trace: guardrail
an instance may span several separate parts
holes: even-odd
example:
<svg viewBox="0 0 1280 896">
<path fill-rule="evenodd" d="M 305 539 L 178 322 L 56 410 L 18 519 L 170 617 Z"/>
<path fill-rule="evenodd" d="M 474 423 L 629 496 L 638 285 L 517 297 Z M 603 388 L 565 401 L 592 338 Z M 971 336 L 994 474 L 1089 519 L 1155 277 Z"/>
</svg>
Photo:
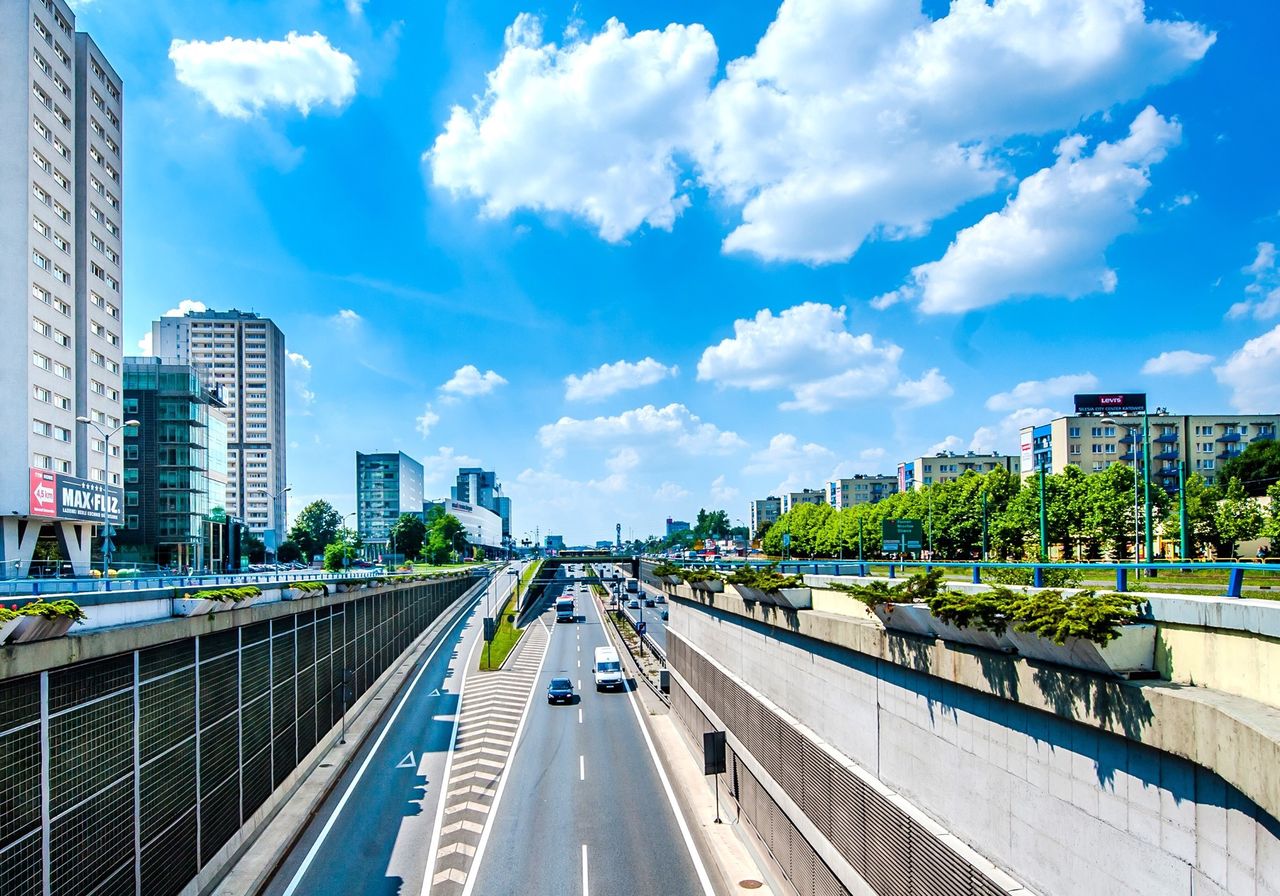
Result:
<svg viewBox="0 0 1280 896">
<path fill-rule="evenodd" d="M 842 560 L 771 561 L 746 560 L 702 561 L 668 560 L 672 565 L 692 567 L 750 566 L 756 568 L 775 565 L 781 573 L 868 576 L 872 567 L 888 568 L 888 578 L 895 578 L 898 572 L 914 569 L 929 571 L 935 568 L 970 570 L 973 584 L 981 583 L 983 570 L 1023 569 L 1032 572 L 1032 586 L 1042 587 L 1046 570 L 1076 570 L 1115 575 L 1115 591 L 1122 592 L 1129 590 L 1129 574 L 1158 578 L 1160 571 L 1191 572 L 1206 570 L 1222 570 L 1225 574 L 1224 597 L 1241 598 L 1245 572 L 1275 575 L 1276 586 L 1280 586 L 1280 563 L 1199 561 L 1192 563 L 1181 561 L 1155 561 L 1135 563 L 1061 562 L 920 561 L 883 560 L 846 561 Z M 1177 583 L 1192 586 L 1201 583 Z"/>
</svg>

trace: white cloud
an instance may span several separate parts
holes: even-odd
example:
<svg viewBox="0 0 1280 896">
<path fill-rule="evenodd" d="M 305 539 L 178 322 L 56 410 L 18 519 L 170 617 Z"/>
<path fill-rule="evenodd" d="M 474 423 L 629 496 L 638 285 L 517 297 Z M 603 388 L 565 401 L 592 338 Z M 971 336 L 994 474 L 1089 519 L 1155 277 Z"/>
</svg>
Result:
<svg viewBox="0 0 1280 896">
<path fill-rule="evenodd" d="M 1035 403 L 1043 403 L 1052 398 L 1062 398 L 1084 390 L 1096 388 L 1098 381 L 1096 376 L 1091 373 L 1083 373 L 1062 375 L 1041 381 L 1033 380 L 1019 383 L 1011 390 L 990 396 L 985 403 L 988 410 L 997 411 L 1011 411 Z"/>
<path fill-rule="evenodd" d="M 1231 391 L 1230 401 L 1235 410 L 1244 413 L 1273 413 L 1280 404 L 1280 324 L 1271 330 L 1246 342 L 1220 366 L 1213 369 L 1219 382 Z"/>
<path fill-rule="evenodd" d="M 932 368 L 916 381 L 905 381 L 894 387 L 892 394 L 903 399 L 906 407 L 919 407 L 937 403 L 945 400 L 953 394 L 954 390 L 938 368 Z"/>
<path fill-rule="evenodd" d="M 456 452 L 454 448 L 440 445 L 435 454 L 426 456 L 421 459 L 423 467 L 424 497 L 429 498 L 448 494 L 448 486 L 452 484 L 459 468 L 464 467 L 481 466 L 481 459 Z"/>
<path fill-rule="evenodd" d="M 702 184 L 742 211 L 742 221 L 724 240 L 724 250 L 817 263 L 847 260 L 867 238 L 898 239 L 919 234 L 967 200 L 987 194 L 1008 176 L 1000 147 L 1012 137 L 1056 132 L 1178 76 L 1203 56 L 1215 37 L 1192 22 L 1147 20 L 1142 0 L 1003 0 L 997 3 L 959 0 L 937 21 L 906 0 L 786 0 L 751 55 L 728 62 L 724 79 L 708 90 L 716 65 L 715 44 L 701 25 L 673 26 L 632 36 L 614 19 L 601 34 L 583 40 L 571 22 L 564 48 L 542 43 L 541 22 L 523 13 L 508 31 L 506 50 L 473 111 L 456 108 L 430 154 L 436 184 L 481 198 L 488 214 L 504 216 L 516 208 L 570 213 L 590 220 L 606 239 L 617 241 L 644 224 L 668 229 L 689 200 L 678 194 L 677 159 L 691 158 Z"/>
<path fill-rule="evenodd" d="M 347 330 L 351 330 L 363 323 L 363 318 L 355 311 L 351 309 L 340 309 L 337 313 L 329 318 L 330 323 L 335 326 Z"/>
<path fill-rule="evenodd" d="M 148 357 L 153 355 L 153 339 L 151 331 L 147 331 L 138 341 L 137 343 L 140 354 Z"/>
<path fill-rule="evenodd" d="M 958 436 L 952 435 L 948 435 L 943 440 L 932 445 L 925 456 L 951 452 L 958 452 L 962 450 L 964 443 Z"/>
<path fill-rule="evenodd" d="M 177 79 L 200 94 L 223 116 L 246 119 L 270 106 L 293 106 L 305 116 L 316 106 L 326 104 L 340 108 L 355 95 L 358 67 L 350 56 L 334 48 L 323 34 L 300 35 L 291 31 L 284 40 L 247 40 L 228 37 L 213 42 L 173 39 L 169 51 Z"/>
<path fill-rule="evenodd" d="M 726 507 L 737 502 L 741 494 L 737 488 L 728 485 L 725 477 L 722 473 L 714 479 L 710 487 L 710 494 L 713 501 L 722 506 Z"/>
<path fill-rule="evenodd" d="M 690 200 L 678 192 L 675 153 L 688 145 L 717 62 L 714 40 L 702 26 L 671 24 L 661 31 L 642 31 L 632 36 L 619 21 L 611 18 L 600 34 L 584 39 L 570 38 L 563 48 L 543 42 L 541 20 L 522 12 L 507 31 L 504 58 L 488 76 L 486 91 L 471 110 L 454 105 L 444 129 L 427 155 L 435 186 L 481 199 L 485 215 L 502 218 L 519 209 L 567 213 L 589 221 L 605 240 L 618 241 L 642 225 L 669 230 Z"/>
<path fill-rule="evenodd" d="M 1258 320 L 1268 320 L 1280 315 L 1280 273 L 1277 269 L 1276 246 L 1270 242 L 1260 242 L 1257 246 L 1257 253 L 1253 262 L 1243 268 L 1243 272 L 1250 275 L 1250 281 L 1245 289 L 1247 299 L 1232 305 L 1227 315 L 1230 319 L 1251 316 Z"/>
<path fill-rule="evenodd" d="M 449 399 L 455 400 L 459 397 L 477 397 L 491 393 L 500 386 L 506 384 L 507 380 L 493 370 L 489 370 L 483 373 L 474 365 L 468 364 L 457 369 L 451 378 L 440 387 L 440 391 Z"/>
<path fill-rule="evenodd" d="M 859 454 L 859 458 L 864 461 L 878 461 L 883 459 L 887 454 L 886 449 L 879 447 L 863 449 Z"/>
<path fill-rule="evenodd" d="M 417 428 L 424 438 L 428 437 L 435 425 L 439 423 L 441 419 L 440 415 L 434 411 L 431 404 L 427 404 L 424 409 L 423 413 L 416 420 Z"/>
<path fill-rule="evenodd" d="M 1162 117 L 1149 106 L 1134 119 L 1127 137 L 1117 142 L 1099 144 L 1092 155 L 1083 155 L 1087 140 L 1078 134 L 1060 140 L 1055 164 L 1026 178 L 1000 212 L 993 212 L 974 225 L 959 232 L 941 259 L 912 269 L 912 286 L 920 292 L 921 310 L 927 313 L 957 313 L 993 305 L 1014 298 L 1043 294 L 1073 299 L 1094 292 L 1113 293 L 1117 282 L 1117 273 L 1106 265 L 1105 250 L 1115 238 L 1136 226 L 1136 204 L 1149 186 L 1147 170 L 1180 141 L 1180 124 Z"/>
<path fill-rule="evenodd" d="M 672 502 L 680 500 L 688 496 L 689 492 L 677 483 L 668 481 L 662 483 L 653 493 L 653 500 L 663 502 Z"/>
<path fill-rule="evenodd" d="M 976 429 L 969 444 L 969 450 L 984 453 L 1017 454 L 1020 449 L 1020 434 L 1023 427 L 1039 425 L 1067 415 L 1066 411 L 1056 410 L 1050 407 L 1027 406 L 1014 409 L 1004 417 L 992 425 L 981 426 Z"/>
<path fill-rule="evenodd" d="M 814 469 L 816 464 L 828 461 L 834 457 L 833 453 L 825 447 L 816 443 L 801 443 L 797 437 L 788 433 L 779 433 L 772 437 L 767 447 L 753 453 L 743 469 L 743 473 L 749 475 L 768 473 L 804 472 Z"/>
<path fill-rule="evenodd" d="M 1164 352 L 1155 357 L 1148 359 L 1142 367 L 1141 372 L 1148 375 L 1187 375 L 1195 373 L 1203 369 L 1214 361 L 1214 356 L 1208 354 L 1198 353 L 1187 350 L 1175 350 Z"/>
<path fill-rule="evenodd" d="M 570 445 L 611 445 L 622 439 L 641 438 L 660 441 L 662 445 L 674 447 L 690 455 L 728 454 L 743 447 L 745 443 L 736 433 L 722 430 L 691 413 L 683 404 L 673 403 L 661 408 L 648 405 L 613 416 L 600 416 L 590 419 L 579 419 L 566 416 L 555 422 L 540 427 L 538 437 L 541 445 L 554 453 L 561 453 Z"/>
<path fill-rule="evenodd" d="M 564 380 L 566 388 L 565 395 L 566 400 L 599 400 L 625 390 L 647 386 L 678 374 L 678 367 L 663 365 L 651 357 L 647 357 L 638 362 L 619 361 L 611 364 L 606 363 L 581 375 L 569 375 Z"/>
<path fill-rule="evenodd" d="M 311 370 L 312 365 L 306 357 L 300 353 L 296 352 L 288 352 L 286 356 L 289 362 L 295 366 L 307 371 Z"/>
<path fill-rule="evenodd" d="M 612 473 L 622 473 L 636 468 L 641 462 L 640 454 L 634 447 L 624 446 L 616 451 L 606 462 L 606 466 Z"/>
<path fill-rule="evenodd" d="M 853 402 L 878 399 L 902 380 L 899 364 L 903 349 L 892 342 L 877 342 L 870 333 L 854 334 L 846 328 L 846 308 L 808 302 L 787 309 L 776 315 L 769 309 L 760 310 L 754 318 L 734 321 L 734 335 L 704 350 L 698 365 L 697 379 L 722 386 L 755 390 L 790 389 L 794 398 L 779 405 L 784 410 L 824 411 Z M 917 384 L 928 389 L 931 396 L 950 388 L 937 370 L 928 372 Z"/>
<path fill-rule="evenodd" d="M 187 299 L 180 301 L 177 307 L 169 309 L 162 313 L 162 317 L 182 317 L 189 313 L 202 313 L 208 310 L 207 306 L 203 302 Z"/>
<path fill-rule="evenodd" d="M 357 18 L 362 16 L 364 7 L 368 0 L 345 0 L 345 4 L 348 14 Z"/>
</svg>

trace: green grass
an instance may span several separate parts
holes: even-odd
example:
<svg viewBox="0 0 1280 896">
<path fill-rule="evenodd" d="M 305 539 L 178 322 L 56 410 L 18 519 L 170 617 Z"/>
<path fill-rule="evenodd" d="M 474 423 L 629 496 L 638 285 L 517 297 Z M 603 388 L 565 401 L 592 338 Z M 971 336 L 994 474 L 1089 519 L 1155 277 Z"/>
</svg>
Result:
<svg viewBox="0 0 1280 896">
<path fill-rule="evenodd" d="M 482 648 L 479 666 L 479 671 L 488 671 L 500 668 L 508 655 L 518 642 L 524 631 L 508 619 L 515 619 L 516 611 L 514 604 L 515 596 L 514 593 L 504 606 L 498 616 L 498 625 L 494 639 L 490 644 Z"/>
</svg>

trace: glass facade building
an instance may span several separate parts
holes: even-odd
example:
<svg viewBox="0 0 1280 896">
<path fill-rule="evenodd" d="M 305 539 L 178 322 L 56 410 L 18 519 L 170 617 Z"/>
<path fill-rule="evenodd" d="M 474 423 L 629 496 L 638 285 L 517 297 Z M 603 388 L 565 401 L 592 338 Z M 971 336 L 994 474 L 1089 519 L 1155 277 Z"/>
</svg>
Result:
<svg viewBox="0 0 1280 896">
<path fill-rule="evenodd" d="M 423 514 L 423 466 L 402 452 L 365 454 L 357 451 L 356 458 L 357 530 L 368 552 L 378 553 L 388 547 L 391 529 L 402 513 Z"/>
<path fill-rule="evenodd" d="M 226 497 L 226 423 L 221 417 L 222 400 L 195 369 L 187 365 L 163 363 L 158 357 L 127 358 L 124 369 L 124 405 L 127 417 L 139 421 L 140 426 L 124 429 L 125 522 L 117 537 L 120 557 L 136 562 L 164 566 L 216 567 L 219 515 L 210 511 L 224 505 L 212 499 Z"/>
</svg>

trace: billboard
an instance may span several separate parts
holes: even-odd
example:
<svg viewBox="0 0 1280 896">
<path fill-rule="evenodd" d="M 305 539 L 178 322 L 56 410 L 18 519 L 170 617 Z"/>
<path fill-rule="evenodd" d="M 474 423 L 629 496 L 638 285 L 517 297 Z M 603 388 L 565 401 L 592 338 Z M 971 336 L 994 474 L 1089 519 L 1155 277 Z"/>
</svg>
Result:
<svg viewBox="0 0 1280 896">
<path fill-rule="evenodd" d="M 100 483 L 46 470 L 29 469 L 30 481 L 30 515 L 34 517 L 77 521 L 102 522 L 105 514 L 115 524 L 122 523 L 123 490 Z"/>
<path fill-rule="evenodd" d="M 1145 413 L 1147 409 L 1146 393 L 1092 393 L 1090 394 L 1078 394 L 1074 396 L 1076 414 L 1113 413 Z"/>
<path fill-rule="evenodd" d="M 924 536 L 923 525 L 920 520 L 912 519 L 887 519 L 882 521 L 882 547 L 883 551 L 896 552 L 919 551 L 923 548 Z"/>
</svg>

